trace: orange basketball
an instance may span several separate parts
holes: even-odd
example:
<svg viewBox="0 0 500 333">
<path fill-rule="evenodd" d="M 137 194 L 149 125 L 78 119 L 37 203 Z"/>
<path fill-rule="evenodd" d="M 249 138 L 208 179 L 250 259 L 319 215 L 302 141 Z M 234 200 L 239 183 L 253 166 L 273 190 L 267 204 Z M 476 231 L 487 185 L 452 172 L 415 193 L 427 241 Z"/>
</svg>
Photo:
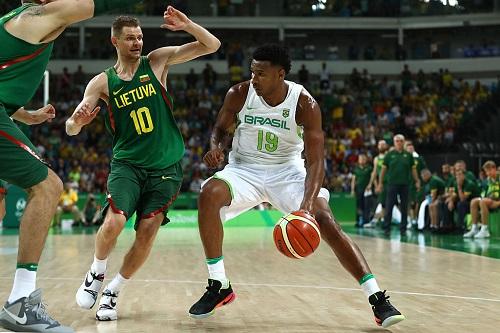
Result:
<svg viewBox="0 0 500 333">
<path fill-rule="evenodd" d="M 275 244 L 278 250 L 287 257 L 299 259 L 306 257 L 313 253 L 319 245 L 321 237 L 318 223 L 316 221 L 312 216 L 302 211 L 295 211 L 281 218 L 275 226 L 273 234 Z"/>
</svg>

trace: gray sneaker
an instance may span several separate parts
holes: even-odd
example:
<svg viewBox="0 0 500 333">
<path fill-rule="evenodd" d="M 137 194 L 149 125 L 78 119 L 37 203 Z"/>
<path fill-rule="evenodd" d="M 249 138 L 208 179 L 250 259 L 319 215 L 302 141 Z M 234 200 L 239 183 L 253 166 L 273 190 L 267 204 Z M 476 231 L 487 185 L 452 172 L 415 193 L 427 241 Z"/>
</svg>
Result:
<svg viewBox="0 0 500 333">
<path fill-rule="evenodd" d="M 23 297 L 11 304 L 7 303 L 5 304 L 0 312 L 0 324 L 3 328 L 18 332 L 30 332 L 65 333 L 74 333 L 73 329 L 69 327 L 63 326 L 58 322 L 49 316 L 42 301 L 42 294 L 41 289 L 37 289 L 27 297 Z"/>
</svg>

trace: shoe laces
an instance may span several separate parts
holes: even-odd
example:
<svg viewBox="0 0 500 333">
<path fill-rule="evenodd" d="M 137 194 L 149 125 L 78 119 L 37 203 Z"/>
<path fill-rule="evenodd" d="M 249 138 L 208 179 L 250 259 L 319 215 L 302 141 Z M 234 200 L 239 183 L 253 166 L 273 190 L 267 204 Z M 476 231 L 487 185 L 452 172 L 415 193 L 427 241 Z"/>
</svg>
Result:
<svg viewBox="0 0 500 333">
<path fill-rule="evenodd" d="M 97 280 L 101 282 L 105 281 L 104 280 L 104 274 L 98 274 L 91 271 L 90 272 L 91 277 L 92 275 L 93 280 Z"/>
<path fill-rule="evenodd" d="M 386 290 L 377 293 L 377 299 L 375 303 L 374 305 L 373 303 L 373 307 L 381 306 L 384 307 L 388 307 L 392 308 L 392 306 L 390 302 L 387 300 L 391 297 L 387 295 L 386 294 Z"/>
<path fill-rule="evenodd" d="M 52 318 L 50 316 L 47 312 L 47 304 L 42 302 L 35 304 L 27 304 L 27 308 L 31 311 L 35 313 L 36 318 L 39 320 L 43 320 L 50 323 L 51 325 L 58 324 L 58 322 Z"/>
</svg>

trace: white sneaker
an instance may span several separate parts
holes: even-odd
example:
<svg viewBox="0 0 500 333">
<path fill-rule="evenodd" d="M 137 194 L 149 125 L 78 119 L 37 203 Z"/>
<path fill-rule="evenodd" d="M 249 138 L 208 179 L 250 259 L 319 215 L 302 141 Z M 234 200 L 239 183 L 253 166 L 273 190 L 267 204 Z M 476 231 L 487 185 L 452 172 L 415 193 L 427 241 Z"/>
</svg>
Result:
<svg viewBox="0 0 500 333">
<path fill-rule="evenodd" d="M 477 239 L 489 238 L 490 236 L 489 230 L 486 228 L 481 228 L 481 229 L 478 233 L 474 235 L 474 238 Z"/>
<path fill-rule="evenodd" d="M 78 290 L 76 294 L 76 301 L 79 306 L 84 309 L 91 309 L 95 305 L 97 298 L 99 292 L 102 286 L 104 278 L 104 274 L 97 274 L 89 270 L 86 275 L 84 281 Z"/>
<path fill-rule="evenodd" d="M 100 321 L 112 321 L 117 320 L 117 311 L 116 309 L 118 293 L 115 293 L 108 289 L 105 289 L 101 297 L 99 304 L 99 308 L 96 313 L 96 319 Z"/>
<path fill-rule="evenodd" d="M 462 236 L 465 238 L 471 238 L 475 236 L 479 231 L 477 227 L 474 226 L 476 225 L 473 225 L 470 231 L 469 231 Z"/>
</svg>

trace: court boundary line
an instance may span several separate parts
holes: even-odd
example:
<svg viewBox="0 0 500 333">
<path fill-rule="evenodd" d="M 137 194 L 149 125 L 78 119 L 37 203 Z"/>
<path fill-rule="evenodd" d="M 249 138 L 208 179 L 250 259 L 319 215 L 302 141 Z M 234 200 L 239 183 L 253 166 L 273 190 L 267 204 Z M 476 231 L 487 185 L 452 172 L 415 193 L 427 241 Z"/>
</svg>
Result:
<svg viewBox="0 0 500 333">
<path fill-rule="evenodd" d="M 346 291 L 353 292 L 361 292 L 362 288 L 353 288 L 329 286 L 307 285 L 280 284 L 266 283 L 251 283 L 242 282 L 238 283 L 232 283 L 232 285 L 237 286 L 262 287 L 285 288 L 315 289 L 326 290 Z M 390 290 L 390 294 L 394 294 L 429 297 L 440 298 L 447 298 L 474 301 L 479 301 L 500 303 L 500 299 L 485 298 L 481 297 L 465 296 L 452 295 L 428 293 L 405 291 Z M 199 284 L 203 285 L 207 283 L 203 281 L 181 280 L 157 279 L 133 279 L 129 282 L 138 282 L 142 283 L 146 282 L 161 283 L 184 284 Z M 81 281 L 81 278 L 47 277 L 38 277 L 37 280 L 60 281 Z M 0 277 L 0 280 L 12 280 L 12 277 Z"/>
</svg>

